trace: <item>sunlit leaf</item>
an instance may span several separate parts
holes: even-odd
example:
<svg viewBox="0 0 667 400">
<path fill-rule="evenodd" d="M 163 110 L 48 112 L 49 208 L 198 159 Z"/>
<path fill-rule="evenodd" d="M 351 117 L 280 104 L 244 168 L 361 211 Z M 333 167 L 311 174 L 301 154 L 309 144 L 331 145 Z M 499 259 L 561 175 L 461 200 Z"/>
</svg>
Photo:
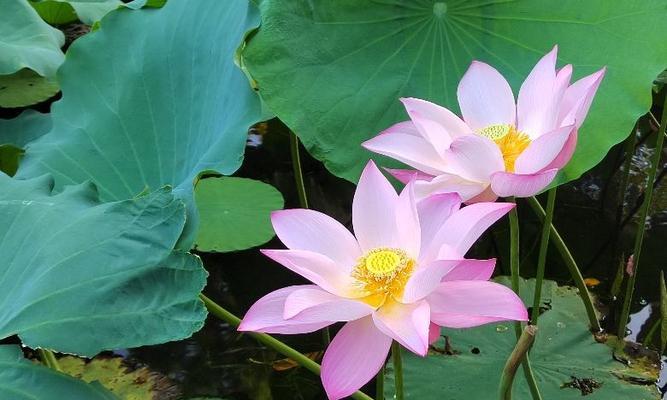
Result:
<svg viewBox="0 0 667 400">
<path fill-rule="evenodd" d="M 58 84 L 54 80 L 42 76 L 31 70 L 26 68 L 12 74 L 6 75 L 0 75 L 0 107 L 9 108 L 21 107 L 39 103 L 50 98 L 59 92 Z"/>
</svg>

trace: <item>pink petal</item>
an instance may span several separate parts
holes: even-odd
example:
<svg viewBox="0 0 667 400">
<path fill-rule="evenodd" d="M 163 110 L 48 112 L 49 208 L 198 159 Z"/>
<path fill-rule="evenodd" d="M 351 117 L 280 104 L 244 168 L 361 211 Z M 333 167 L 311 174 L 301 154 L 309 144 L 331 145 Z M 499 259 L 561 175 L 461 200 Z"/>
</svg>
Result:
<svg viewBox="0 0 667 400">
<path fill-rule="evenodd" d="M 566 89 L 561 105 L 559 116 L 559 120 L 561 124 L 574 124 L 579 128 L 583 123 L 586 117 L 598 88 L 606 72 L 606 67 L 577 81 Z"/>
<path fill-rule="evenodd" d="M 481 235 L 485 231 L 494 223 L 506 214 L 514 207 L 514 203 L 476 203 L 462 208 L 445 221 L 433 241 L 433 245 L 429 250 L 430 253 L 435 253 L 434 259 L 440 253 L 441 258 L 445 256 L 449 258 L 462 258 L 474 243 Z M 440 250 L 443 245 L 447 245 L 449 250 L 447 254 L 443 254 Z"/>
<path fill-rule="evenodd" d="M 397 240 L 400 245 L 400 248 L 407 252 L 408 255 L 415 259 L 418 258 L 421 244 L 421 232 L 419 219 L 414 192 L 414 181 L 410 181 L 400 194 L 396 206 L 396 212 L 395 214 L 397 231 L 396 232 Z"/>
<path fill-rule="evenodd" d="M 476 280 L 486 281 L 490 279 L 495 268 L 496 260 L 495 258 L 493 259 L 484 260 L 470 259 L 465 259 L 456 264 L 455 267 L 450 270 L 443 276 L 442 281 Z"/>
<path fill-rule="evenodd" d="M 338 400 L 350 395 L 372 379 L 378 372 L 385 362 L 393 339 L 384 334 L 376 328 L 371 317 L 368 317 L 346 323 L 334 338 L 325 353 L 322 361 L 321 378 L 329 400 Z"/>
<path fill-rule="evenodd" d="M 421 247 L 420 254 L 423 254 L 430 247 L 432 240 L 444 222 L 455 212 L 459 210 L 461 203 L 461 197 L 456 193 L 444 193 L 430 196 L 419 202 L 417 206 L 421 230 Z M 419 262 L 428 262 L 431 260 L 424 260 L 420 258 Z"/>
<path fill-rule="evenodd" d="M 549 131 L 553 130 L 556 126 L 556 119 L 554 115 L 557 111 L 554 97 L 555 93 L 556 79 L 556 73 L 555 68 L 558 48 L 555 46 L 550 52 L 540 59 L 522 85 L 517 100 L 517 121 L 518 129 L 534 139 Z"/>
<path fill-rule="evenodd" d="M 478 131 L 492 125 L 501 124 L 515 125 L 515 106 L 514 97 L 510 86 L 501 74 L 495 69 L 487 64 L 474 60 L 458 85 L 457 95 L 464 121 L 475 131 Z"/>
<path fill-rule="evenodd" d="M 379 170 L 373 161 L 369 162 L 362 173 L 353 200 L 352 214 L 354 231 L 363 252 L 378 247 L 398 247 L 396 222 L 395 217 L 398 195 L 392 186 Z"/>
<path fill-rule="evenodd" d="M 396 169 L 384 168 L 386 171 L 402 183 L 406 184 L 412 179 L 429 181 L 433 179 L 434 175 L 430 175 L 417 170 L 407 169 Z"/>
<path fill-rule="evenodd" d="M 571 64 L 567 64 L 559 70 L 557 71 L 556 75 L 554 91 L 554 102 L 555 106 L 553 119 L 554 125 L 557 125 L 558 119 L 558 110 L 560 110 L 561 103 L 565 93 L 570 84 L 573 68 Z"/>
<path fill-rule="evenodd" d="M 482 202 L 495 202 L 499 197 L 494 193 L 489 185 L 480 193 L 471 198 L 464 203 L 468 204 L 472 204 Z"/>
<path fill-rule="evenodd" d="M 317 287 L 301 288 L 295 291 L 290 294 L 285 301 L 283 313 L 283 318 L 288 319 L 296 317 L 301 321 L 346 321 L 355 320 L 371 314 L 375 310 L 370 306 L 363 302 L 351 299 L 342 298 L 325 291 Z"/>
<path fill-rule="evenodd" d="M 424 139 L 429 142 L 439 155 L 441 155 L 448 148 L 451 143 L 452 139 L 444 127 L 434 121 L 421 116 L 419 112 L 413 110 L 410 114 L 410 118 Z"/>
<path fill-rule="evenodd" d="M 413 272 L 405 286 L 401 302 L 407 304 L 413 303 L 424 298 L 437 288 L 444 276 L 448 275 L 463 260 L 437 260 L 431 262 L 427 265 L 420 268 Z"/>
<path fill-rule="evenodd" d="M 576 148 L 578 133 L 576 129 L 571 132 L 568 138 L 561 151 L 551 163 L 542 170 L 553 169 L 561 169 L 569 162 L 573 155 Z"/>
<path fill-rule="evenodd" d="M 448 164 L 445 172 L 455 174 L 469 181 L 482 182 L 489 182 L 491 174 L 498 171 L 504 171 L 505 167 L 501 151 L 495 143 L 488 138 L 476 135 L 469 135 L 457 138 L 451 145 L 449 150 L 446 151 L 445 158 Z"/>
<path fill-rule="evenodd" d="M 296 291 L 304 289 L 316 289 L 316 285 L 297 285 L 283 288 L 270 293 L 263 297 L 253 304 L 247 312 L 238 328 L 239 331 L 250 331 L 272 333 L 291 334 L 312 332 L 323 328 L 337 321 L 322 320 L 316 321 L 312 319 L 302 320 L 299 317 L 287 320 L 283 318 L 283 314 L 285 302 L 288 296 Z"/>
<path fill-rule="evenodd" d="M 287 248 L 294 250 L 305 250 L 322 254 L 336 262 L 340 267 L 349 271 L 355 264 L 361 253 L 358 243 L 350 231 L 337 221 L 327 215 L 313 210 L 301 209 L 292 209 L 276 211 L 271 214 L 272 224 L 277 235 Z"/>
<path fill-rule="evenodd" d="M 576 128 L 572 125 L 559 128 L 551 132 L 545 134 L 532 141 L 524 151 L 520 154 L 515 163 L 515 171 L 520 174 L 531 174 L 541 171 L 553 162 L 563 149 L 571 134 Z"/>
<path fill-rule="evenodd" d="M 472 132 L 466 123 L 454 113 L 443 107 L 425 100 L 419 99 L 413 97 L 401 98 L 406 110 L 419 129 L 419 125 L 415 120 L 415 116 L 418 119 L 426 119 L 434 122 L 442 128 L 446 136 L 445 140 L 436 137 L 436 141 L 430 140 L 433 144 L 439 141 L 445 146 L 442 148 L 447 148 L 454 137 L 471 134 Z M 429 137 L 434 136 L 429 134 Z"/>
<path fill-rule="evenodd" d="M 558 171 L 557 169 L 549 169 L 538 173 L 530 174 L 515 174 L 503 172 L 498 172 L 493 175 L 491 181 L 492 190 L 500 197 L 507 197 L 511 196 L 520 197 L 528 197 L 537 194 L 549 185 L 555 177 Z"/>
<path fill-rule="evenodd" d="M 431 320 L 441 326 L 453 328 L 465 328 L 502 320 L 511 320 L 526 321 L 528 317 L 527 311 L 521 299 L 510 289 L 502 285 L 492 282 L 475 280 L 473 281 L 460 281 L 442 282 L 438 288 L 427 299 L 431 308 Z"/>
<path fill-rule="evenodd" d="M 321 254 L 303 250 L 277 250 L 261 249 L 262 253 L 277 262 L 314 283 L 329 292 L 343 297 L 358 297 L 361 295 L 355 291 L 353 286 L 354 280 L 350 276 L 348 267 L 344 267 L 339 265 L 329 258 Z"/>
<path fill-rule="evenodd" d="M 484 191 L 490 184 L 470 181 L 453 174 L 444 173 L 428 181 L 424 180 L 417 180 L 415 183 L 415 195 L 418 200 L 422 200 L 432 195 L 448 193 L 455 193 L 459 195 L 462 200 L 467 200 L 475 197 Z"/>
<path fill-rule="evenodd" d="M 387 156 L 402 162 L 412 167 L 429 174 L 435 175 L 439 174 L 444 166 L 443 160 L 432 144 L 421 137 L 399 132 L 394 125 L 377 136 L 362 143 L 363 147 L 373 152 Z"/>
<path fill-rule="evenodd" d="M 373 314 L 373 320 L 378 329 L 395 340 L 414 353 L 422 356 L 426 355 L 428 348 L 428 340 L 430 320 L 430 309 L 428 303 L 424 301 L 412 304 L 404 304 L 392 301 L 388 301 Z"/>
<path fill-rule="evenodd" d="M 430 346 L 431 345 L 437 341 L 440 337 L 441 330 L 439 325 L 432 323 L 430 323 L 429 330 L 429 336 L 428 341 Z"/>
</svg>

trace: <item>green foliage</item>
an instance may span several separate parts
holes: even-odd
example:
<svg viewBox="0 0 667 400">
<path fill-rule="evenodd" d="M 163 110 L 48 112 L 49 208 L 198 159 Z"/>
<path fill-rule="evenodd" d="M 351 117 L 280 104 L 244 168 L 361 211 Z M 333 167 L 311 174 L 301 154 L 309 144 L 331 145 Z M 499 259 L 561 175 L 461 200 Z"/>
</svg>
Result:
<svg viewBox="0 0 667 400">
<path fill-rule="evenodd" d="M 9 108 L 21 107 L 39 103 L 50 98 L 59 92 L 58 84 L 53 80 L 42 76 L 31 70 L 26 68 L 12 74 L 6 75 L 0 75 L 0 107 Z"/>
<path fill-rule="evenodd" d="M 15 400 L 32 400 L 36 399 L 45 400 L 65 399 L 70 400 L 118 400 L 115 396 L 98 383 L 88 384 L 63 373 L 58 372 L 28 360 L 24 358 L 19 346 L 11 345 L 0 345 L 0 398 Z"/>
<path fill-rule="evenodd" d="M 660 318 L 661 322 L 660 327 L 660 353 L 663 354 L 667 345 L 667 287 L 665 281 L 664 272 L 661 271 L 660 280 Z"/>
<path fill-rule="evenodd" d="M 85 24 L 92 25 L 98 22 L 107 14 L 111 11 L 123 6 L 132 9 L 138 9 L 145 6 L 150 7 L 163 7 L 165 0 L 135 0 L 126 4 L 120 0 L 30 0 L 30 4 L 34 7 L 42 18 L 48 23 L 57 25 L 70 23 L 79 20 Z"/>
<path fill-rule="evenodd" d="M 52 126 L 52 122 L 50 114 L 42 113 L 31 109 L 27 109 L 18 116 L 11 119 L 0 119 L 0 145 L 6 144 L 10 144 L 20 148 L 25 148 L 26 144 L 48 132 Z"/>
<path fill-rule="evenodd" d="M 566 386 L 574 379 L 591 379 L 601 385 L 585 398 L 593 400 L 599 399 L 614 400 L 618 399 L 655 400 L 658 395 L 653 385 L 635 385 L 629 382 L 636 372 L 612 358 L 612 351 L 608 346 L 596 342 L 588 330 L 587 318 L 575 288 L 559 287 L 552 281 L 544 281 L 542 306 L 546 311 L 540 316 L 536 340 L 530 354 L 531 363 L 540 391 L 545 399 L 573 400 L 582 398 L 582 391 Z M 449 338 L 451 349 L 445 349 L 442 338 L 435 345 L 439 351 L 431 351 L 425 359 L 406 352 L 404 359 L 405 387 L 408 398 L 424 400 L 448 398 L 457 399 L 463 398 L 478 399 L 492 398 L 496 396 L 503 367 L 516 342 L 512 321 L 506 323 L 495 323 L 473 329 L 443 329 L 441 333 Z M 515 380 L 513 389 L 514 399 L 530 399 L 530 393 L 524 377 L 520 370 Z M 520 289 L 524 303 L 529 304 L 532 298 L 534 280 L 522 281 Z M 385 395 L 389 398 L 393 393 L 393 372 L 388 364 Z M 452 350 L 453 354 L 446 354 L 443 350 Z M 508 279 L 503 279 L 503 283 L 509 285 Z M 657 377 L 658 371 L 654 369 L 653 374 Z"/>
<path fill-rule="evenodd" d="M 243 0 L 223 1 L 208 0 L 194 2 L 172 1 L 160 9 L 144 9 L 130 12 L 121 10 L 108 14 L 99 30 L 77 40 L 70 49 L 58 76 L 64 97 L 52 107 L 53 129 L 30 146 L 16 176 L 23 178 L 53 174 L 58 191 L 63 185 L 91 180 L 99 188 L 102 201 L 130 199 L 147 188 L 153 190 L 171 184 L 176 195 L 188 205 L 188 222 L 180 248 L 187 251 L 193 243 L 198 220 L 192 199 L 193 181 L 201 170 L 213 170 L 223 174 L 231 174 L 241 165 L 248 126 L 257 121 L 260 111 L 259 100 L 251 90 L 243 74 L 233 63 L 233 54 L 245 31 L 256 23 L 257 13 Z"/>
<path fill-rule="evenodd" d="M 205 283 L 206 274 L 198 257 L 171 251 L 185 224 L 185 206 L 171 194 L 168 188 L 135 199 L 100 204 L 94 186 L 90 184 L 71 186 L 59 194 L 51 194 L 53 182 L 48 176 L 26 181 L 13 179 L 0 175 L 0 255 L 0 339 L 18 334 L 26 346 L 91 356 L 105 349 L 114 349 L 159 343 L 188 337 L 202 327 L 206 314 L 204 307 L 198 296 Z"/>
<path fill-rule="evenodd" d="M 667 3 L 661 0 L 638 0 L 624 1 L 590 0 L 453 1 L 426 0 L 413 2 L 345 0 L 313 3 L 306 0 L 291 1 L 265 0 L 260 2 L 263 24 L 243 50 L 244 65 L 258 86 L 261 96 L 273 112 L 297 134 L 313 156 L 323 161 L 332 173 L 355 182 L 371 153 L 359 147 L 360 143 L 407 116 L 398 100 L 400 96 L 421 97 L 457 110 L 456 86 L 472 60 L 476 59 L 491 63 L 507 77 L 516 93 L 522 81 L 538 59 L 556 44 L 560 45 L 560 64 L 573 63 L 576 79 L 607 65 L 608 71 L 588 118 L 579 135 L 579 143 L 573 159 L 557 179 L 560 183 L 576 178 L 600 161 L 612 145 L 624 139 L 636 121 L 650 106 L 652 80 L 664 69 L 667 51 L 664 41 L 667 36 Z M 379 159 L 383 165 L 391 165 L 386 159 Z"/>
<path fill-rule="evenodd" d="M 195 203 L 201 219 L 195 243 L 196 250 L 211 252 L 223 252 L 247 249 L 265 243 L 275 235 L 270 222 L 270 213 L 283 207 L 284 202 L 281 193 L 270 185 L 250 179 L 231 177 L 220 177 L 203 179 L 198 181 L 195 188 Z"/>
</svg>

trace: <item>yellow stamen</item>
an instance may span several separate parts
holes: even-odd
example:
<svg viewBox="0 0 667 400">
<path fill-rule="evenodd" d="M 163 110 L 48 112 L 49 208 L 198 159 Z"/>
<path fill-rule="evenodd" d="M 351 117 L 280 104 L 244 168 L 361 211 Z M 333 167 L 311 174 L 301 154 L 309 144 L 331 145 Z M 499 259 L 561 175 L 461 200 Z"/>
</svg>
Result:
<svg viewBox="0 0 667 400">
<path fill-rule="evenodd" d="M 514 172 L 514 164 L 519 156 L 528 146 L 531 142 L 529 136 L 517 130 L 514 126 L 506 124 L 490 125 L 480 131 L 480 135 L 484 136 L 494 141 L 499 148 L 502 154 L 506 171 L 510 172 Z"/>
<path fill-rule="evenodd" d="M 388 297 L 398 300 L 401 298 L 405 286 L 413 270 L 415 262 L 402 250 L 391 248 L 378 248 L 370 251 L 360 258 L 352 273 L 352 277 L 356 279 L 359 285 L 359 289 L 368 294 L 360 300 L 376 308 L 382 306 L 386 301 Z"/>
</svg>

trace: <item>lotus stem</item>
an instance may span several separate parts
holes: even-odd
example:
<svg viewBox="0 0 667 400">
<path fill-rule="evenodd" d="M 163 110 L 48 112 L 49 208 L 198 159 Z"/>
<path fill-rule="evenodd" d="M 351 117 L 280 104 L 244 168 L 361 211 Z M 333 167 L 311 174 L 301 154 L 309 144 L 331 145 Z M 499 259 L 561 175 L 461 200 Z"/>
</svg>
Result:
<svg viewBox="0 0 667 400">
<path fill-rule="evenodd" d="M 536 325 L 539 317 L 543 281 L 545 273 L 546 258 L 549 246 L 550 228 L 552 223 L 557 190 L 556 186 L 548 191 L 546 216 L 542 228 L 538 258 L 535 287 L 532 310 L 531 321 L 532 325 Z"/>
<path fill-rule="evenodd" d="M 567 246 L 553 224 L 550 225 L 550 238 L 565 263 L 578 290 L 581 299 L 585 307 L 589 322 L 592 331 L 599 332 L 602 330 L 597 317 L 591 296 L 586 286 L 582 275 L 572 255 Z M 529 197 L 527 200 L 532 209 L 541 221 L 544 221 L 546 213 L 538 201 L 533 197 Z"/>
<path fill-rule="evenodd" d="M 618 332 L 618 337 L 621 338 L 625 337 L 626 327 L 628 320 L 637 275 L 639 266 L 645 230 L 645 226 L 649 208 L 652 200 L 653 188 L 653 183 L 655 179 L 658 166 L 660 162 L 665 135 L 665 131 L 667 124 L 667 95 L 664 102 L 659 130 L 656 139 L 656 146 L 649 172 L 638 224 L 638 230 L 634 245 L 633 254 L 634 269 L 628 278 L 621 315 L 619 319 Z"/>
<path fill-rule="evenodd" d="M 502 374 L 500 388 L 500 400 L 511 400 L 512 396 L 512 384 L 518 368 L 521 363 L 527 359 L 527 355 L 534 341 L 538 326 L 530 325 L 525 327 L 515 347 L 505 365 Z"/>
<path fill-rule="evenodd" d="M 382 366 L 376 377 L 376 397 L 375 395 L 376 400 L 384 400 L 384 378 L 385 368 L 383 364 Z"/>
<path fill-rule="evenodd" d="M 59 372 L 63 372 L 53 352 L 47 349 L 38 349 L 39 356 L 44 364 L 48 367 Z"/>
<path fill-rule="evenodd" d="M 394 371 L 395 381 L 395 400 L 404 400 L 403 372 L 402 364 L 401 351 L 401 347 L 399 343 L 393 340 L 391 350 L 392 348 L 392 354 Z"/>
<path fill-rule="evenodd" d="M 296 362 L 296 363 L 317 375 L 320 375 L 321 366 L 317 363 L 298 351 L 270 335 L 262 333 L 249 333 L 248 334 L 261 343 Z M 241 321 L 239 318 L 203 294 L 200 294 L 200 298 L 204 303 L 209 312 L 213 315 L 234 327 L 238 327 Z M 357 400 L 373 400 L 371 397 L 359 391 L 357 391 L 350 396 Z"/>
<path fill-rule="evenodd" d="M 510 230 L 510 259 L 511 281 L 512 290 L 518 295 L 520 295 L 519 285 L 520 277 L 520 272 L 519 268 L 520 264 L 520 234 L 518 214 L 516 206 L 509 212 Z M 539 390 L 536 383 L 530 362 L 527 355 L 522 356 L 522 363 L 525 377 L 529 386 L 533 400 L 542 400 Z M 514 324 L 516 337 L 520 341 L 522 334 L 522 326 L 521 322 L 517 321 Z M 512 196 L 508 200 L 516 204 L 515 200 Z"/>
</svg>

